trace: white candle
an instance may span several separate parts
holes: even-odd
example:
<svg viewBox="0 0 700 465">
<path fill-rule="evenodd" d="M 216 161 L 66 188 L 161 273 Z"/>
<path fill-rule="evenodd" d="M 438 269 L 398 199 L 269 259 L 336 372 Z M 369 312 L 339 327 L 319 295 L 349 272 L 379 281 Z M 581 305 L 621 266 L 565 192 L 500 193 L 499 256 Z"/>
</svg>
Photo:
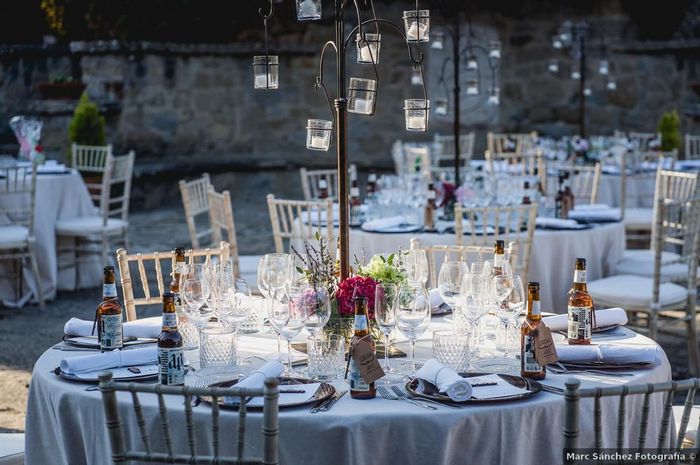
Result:
<svg viewBox="0 0 700 465">
<path fill-rule="evenodd" d="M 488 104 L 497 105 L 499 104 L 499 96 L 497 95 L 490 95 L 488 99 Z M 514 146 L 513 149 L 514 151 Z"/>
<path fill-rule="evenodd" d="M 466 91 L 467 95 L 478 95 L 478 86 L 477 86 L 472 85 L 468 86 Z"/>
<path fill-rule="evenodd" d="M 273 87 L 273 83 L 272 76 L 271 74 L 259 74 L 255 76 L 255 88 L 264 88 Z"/>
<path fill-rule="evenodd" d="M 490 57 L 495 59 L 499 59 L 501 56 L 500 50 L 498 49 L 492 49 L 489 54 Z"/>
<path fill-rule="evenodd" d="M 417 20 L 412 22 L 410 27 L 407 32 L 407 39 L 415 41 L 422 39 L 426 36 L 427 31 L 427 27 L 424 23 L 419 23 Z"/>
<path fill-rule="evenodd" d="M 356 113 L 367 114 L 371 114 L 372 110 L 372 103 L 370 99 L 355 98 L 355 104 L 354 108 Z"/>
<path fill-rule="evenodd" d="M 378 53 L 375 45 L 370 44 L 368 45 L 364 45 L 360 47 L 360 51 L 361 61 L 370 63 L 374 62 L 376 64 L 378 57 Z"/>
<path fill-rule="evenodd" d="M 409 116 L 408 119 L 407 129 L 425 129 L 426 125 L 425 118 L 422 116 Z"/>
<path fill-rule="evenodd" d="M 559 65 L 555 63 L 551 63 L 550 65 L 549 63 L 549 71 L 553 73 L 557 73 L 559 69 L 558 66 Z"/>
<path fill-rule="evenodd" d="M 326 149 L 328 146 L 326 142 L 326 138 L 321 136 L 312 136 L 311 139 L 310 143 L 310 147 L 318 149 Z"/>
</svg>

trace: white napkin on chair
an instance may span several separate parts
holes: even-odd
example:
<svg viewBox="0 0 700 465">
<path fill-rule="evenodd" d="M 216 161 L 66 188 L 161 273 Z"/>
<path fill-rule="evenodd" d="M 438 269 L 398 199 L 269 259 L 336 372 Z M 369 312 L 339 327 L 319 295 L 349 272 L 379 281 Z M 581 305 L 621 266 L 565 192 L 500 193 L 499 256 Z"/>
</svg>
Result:
<svg viewBox="0 0 700 465">
<path fill-rule="evenodd" d="M 436 386 L 440 392 L 445 394 L 452 400 L 456 402 L 462 402 L 468 400 L 472 395 L 472 387 L 468 380 L 463 378 L 456 372 L 440 363 L 434 359 L 429 359 L 416 374 L 419 382 L 427 381 Z"/>
<path fill-rule="evenodd" d="M 407 223 L 407 219 L 403 215 L 394 216 L 372 220 L 366 222 L 360 227 L 364 230 L 369 231 L 379 231 L 399 226 Z"/>
<path fill-rule="evenodd" d="M 660 347 L 648 345 L 646 346 L 634 345 L 612 344 L 571 345 L 565 344 L 557 344 L 556 349 L 558 357 L 561 362 L 603 362 L 611 364 L 656 363 L 659 355 Z"/>
<path fill-rule="evenodd" d="M 60 363 L 61 371 L 67 374 L 75 374 L 100 371 L 109 369 L 129 366 L 152 365 L 157 363 L 157 346 L 127 350 L 117 350 L 96 354 L 77 356 L 63 359 Z"/>
<path fill-rule="evenodd" d="M 162 317 L 151 317 L 123 323 L 123 337 L 128 338 L 134 337 L 137 338 L 150 338 L 154 339 L 158 337 L 162 330 Z M 77 336 L 81 337 L 92 336 L 96 336 L 96 329 L 94 334 L 92 333 L 94 322 L 73 317 L 64 326 L 64 334 L 68 336 Z"/>
<path fill-rule="evenodd" d="M 271 361 L 266 363 L 256 370 L 252 372 L 247 376 L 235 385 L 235 387 L 242 388 L 249 388 L 256 389 L 264 387 L 264 382 L 266 378 L 277 378 L 284 372 L 284 366 L 278 361 Z"/>
<path fill-rule="evenodd" d="M 596 322 L 596 327 L 600 328 L 617 325 L 624 326 L 628 321 L 627 315 L 624 309 L 620 308 L 612 308 L 608 309 L 595 310 Z M 561 314 L 553 316 L 543 317 L 542 320 L 551 331 L 558 331 L 567 330 L 568 326 L 568 314 Z"/>
</svg>

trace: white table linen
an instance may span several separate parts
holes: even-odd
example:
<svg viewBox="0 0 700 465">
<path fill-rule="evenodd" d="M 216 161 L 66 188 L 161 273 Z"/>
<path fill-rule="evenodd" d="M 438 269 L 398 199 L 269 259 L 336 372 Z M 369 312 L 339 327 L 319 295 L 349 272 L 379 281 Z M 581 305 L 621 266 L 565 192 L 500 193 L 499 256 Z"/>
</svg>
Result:
<svg viewBox="0 0 700 465">
<path fill-rule="evenodd" d="M 653 202 L 653 195 L 655 188 L 655 178 L 653 174 L 649 176 L 628 176 L 626 182 L 626 207 L 630 208 L 651 207 Z M 606 204 L 612 207 L 619 207 L 621 204 L 621 187 L 622 179 L 620 175 L 612 174 L 602 174 L 599 186 L 597 202 Z"/>
<path fill-rule="evenodd" d="M 132 337 L 139 338 L 154 339 L 158 337 L 162 330 L 162 317 L 150 317 L 123 323 L 123 337 L 128 338 Z M 94 321 L 84 320 L 73 317 L 64 326 L 64 334 L 70 336 L 77 336 L 84 337 L 97 335 L 96 330 L 93 334 Z"/>
</svg>

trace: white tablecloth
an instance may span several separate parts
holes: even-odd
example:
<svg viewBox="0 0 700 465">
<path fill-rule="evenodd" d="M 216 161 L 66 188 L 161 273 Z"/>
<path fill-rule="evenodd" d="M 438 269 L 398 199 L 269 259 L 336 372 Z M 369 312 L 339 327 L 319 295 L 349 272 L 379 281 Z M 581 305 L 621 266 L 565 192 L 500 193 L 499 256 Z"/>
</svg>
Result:
<svg viewBox="0 0 700 465">
<path fill-rule="evenodd" d="M 655 187 L 655 177 L 653 173 L 650 175 L 646 175 L 634 177 L 627 177 L 626 196 L 626 208 L 652 207 L 653 202 L 653 198 Z M 621 185 L 622 179 L 620 175 L 606 174 L 602 174 L 600 182 L 597 203 L 602 203 L 614 207 L 619 207 L 621 199 Z"/>
<path fill-rule="evenodd" d="M 530 267 L 527 281 L 539 281 L 541 285 L 541 299 L 543 311 L 562 313 L 566 311 L 567 294 L 573 279 L 573 266 L 577 257 L 587 258 L 587 276 L 589 281 L 606 277 L 611 273 L 614 265 L 620 260 L 625 249 L 625 232 L 623 223 L 611 223 L 595 226 L 588 230 L 570 231 L 536 230 L 533 239 Z M 410 248 L 410 238 L 416 237 L 425 245 L 450 245 L 456 243 L 454 234 L 421 233 L 397 234 L 370 233 L 359 229 L 352 229 L 350 233 L 350 256 L 362 257 L 364 253 L 368 260 L 375 254 L 385 254 Z"/>
<path fill-rule="evenodd" d="M 437 411 L 423 409 L 407 403 L 382 399 L 355 400 L 346 395 L 330 411 L 313 415 L 308 412 L 308 407 L 285 408 L 280 413 L 279 459 L 284 465 L 309 464 L 359 465 L 370 463 L 392 464 L 506 464 L 537 465 L 561 463 L 564 396 L 542 392 L 528 400 L 462 408 L 438 407 Z M 85 391 L 86 385 L 66 381 L 51 373 L 62 357 L 83 354 L 48 349 L 36 363 L 29 395 L 26 425 L 26 457 L 28 465 L 110 465 L 110 448 L 99 391 Z M 577 376 L 584 386 L 646 383 L 668 381 L 671 376 L 671 368 L 665 355 L 661 352 L 660 365 L 648 370 L 638 370 L 631 376 L 584 374 Z M 182 398 L 170 397 L 166 399 L 175 451 L 188 453 Z M 142 394 L 141 399 L 153 449 L 164 451 L 156 399 Z M 194 411 L 199 450 L 211 453 L 210 407 L 201 403 Z M 118 393 L 120 412 L 128 427 L 127 437 L 131 445 L 141 445 L 129 394 Z M 603 415 L 604 447 L 615 447 L 617 413 L 615 399 L 605 399 L 603 405 L 604 411 L 615 413 Z M 222 452 L 231 454 L 235 446 L 236 411 L 221 411 Z M 593 443 L 593 402 L 583 401 L 580 415 L 580 445 L 591 447 Z M 636 444 L 641 396 L 627 398 L 627 444 Z M 260 452 L 260 413 L 250 412 L 248 418 L 246 450 L 253 455 Z M 655 447 L 663 396 L 656 395 L 652 397 L 647 443 Z M 650 345 L 656 344 L 644 336 L 629 331 L 621 337 L 620 343 Z M 417 343 L 417 358 L 426 359 L 432 355 L 429 333 Z M 559 387 L 572 375 L 548 375 L 544 383 Z M 445 329 L 446 323 L 436 320 L 431 329 Z M 334 381 L 336 388 L 349 389 L 343 380 Z M 271 352 L 276 345 L 272 336 L 266 335 Z M 401 350 L 407 350 L 406 344 L 398 343 Z M 401 363 L 402 359 L 393 359 L 391 363 Z M 248 336 L 242 338 L 243 350 Z"/>
<path fill-rule="evenodd" d="M 55 297 L 57 289 L 72 289 L 74 284 L 74 269 L 66 270 L 59 278 L 55 226 L 56 220 L 86 215 L 94 211 L 94 207 L 82 178 L 75 170 L 68 174 L 37 174 L 35 220 L 36 253 L 40 277 L 44 299 L 51 299 Z M 17 299 L 15 287 L 11 262 L 1 262 L 0 267 L 0 299 L 13 301 Z M 91 262 L 81 268 L 81 284 L 85 286 L 98 284 L 101 279 L 101 270 L 98 258 L 97 262 Z M 34 289 L 35 281 L 31 273 L 31 268 L 27 265 L 24 275 L 23 290 Z M 0 202 L 4 201 L 0 195 Z"/>
</svg>

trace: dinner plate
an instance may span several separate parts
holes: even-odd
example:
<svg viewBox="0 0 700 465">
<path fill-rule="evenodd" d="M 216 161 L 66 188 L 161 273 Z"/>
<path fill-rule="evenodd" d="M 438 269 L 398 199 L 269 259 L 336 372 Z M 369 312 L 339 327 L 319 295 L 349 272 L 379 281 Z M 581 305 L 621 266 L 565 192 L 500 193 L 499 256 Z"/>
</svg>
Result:
<svg viewBox="0 0 700 465">
<path fill-rule="evenodd" d="M 310 397 L 301 396 L 305 398 L 286 402 L 284 400 L 283 391 L 291 388 L 296 385 L 311 384 L 315 384 L 319 382 L 302 378 L 278 377 L 279 387 L 281 394 L 279 401 L 279 407 L 290 407 L 308 405 L 328 399 L 335 394 L 336 390 L 330 383 L 321 382 L 318 388 Z M 217 398 L 218 402 L 221 408 L 238 409 L 239 405 L 238 398 L 231 399 L 227 398 Z M 235 379 L 216 383 L 210 385 L 207 387 L 219 387 L 224 388 L 235 387 L 239 380 Z M 212 404 L 213 398 L 206 396 L 202 396 L 201 401 Z M 248 405 L 247 408 L 262 408 L 262 406 L 252 405 Z M 289 396 L 293 396 L 297 394 L 289 394 Z"/>
<path fill-rule="evenodd" d="M 113 381 L 147 381 L 151 380 L 156 381 L 158 378 L 159 368 L 156 363 L 151 365 L 145 365 L 126 367 L 113 368 L 109 370 L 100 370 L 85 374 L 70 374 L 63 372 L 58 366 L 53 373 L 67 380 L 89 383 L 95 383 L 99 382 L 99 374 L 105 371 L 111 371 L 113 376 Z"/>
<path fill-rule="evenodd" d="M 369 228 L 362 226 L 362 230 L 367 232 L 378 233 L 392 234 L 399 233 L 408 233 L 417 232 L 423 229 L 423 226 L 414 224 L 400 224 L 400 225 L 384 228 L 379 229 Z"/>
<path fill-rule="evenodd" d="M 37 171 L 36 175 L 64 175 L 69 174 L 72 172 L 69 170 L 64 170 L 62 171 Z"/>
<path fill-rule="evenodd" d="M 651 368 L 656 365 L 653 363 L 641 362 L 637 363 L 617 364 L 602 361 L 582 362 L 571 362 L 559 361 L 557 363 L 570 370 L 577 369 L 584 370 L 588 369 L 609 370 L 631 370 Z"/>
<path fill-rule="evenodd" d="M 439 392 L 436 386 L 424 381 L 425 391 L 421 393 L 416 391 L 418 380 L 416 379 L 409 381 L 406 385 L 406 389 L 411 395 L 441 402 L 464 404 L 477 404 L 514 401 L 528 398 L 536 394 L 541 391 L 542 385 L 537 381 L 519 376 L 504 374 L 498 374 L 499 377 L 514 386 L 527 391 L 520 394 L 494 398 L 484 399 L 476 399 L 472 398 L 462 402 L 455 402 L 446 395 Z M 467 378 L 491 375 L 491 373 L 459 373 L 463 378 Z"/>
<path fill-rule="evenodd" d="M 88 348 L 99 349 L 99 343 L 96 336 L 70 336 L 64 335 L 63 339 L 66 344 L 72 346 L 79 348 Z M 156 343 L 158 339 L 144 338 L 127 338 L 123 341 L 125 347 L 143 344 Z"/>
</svg>

